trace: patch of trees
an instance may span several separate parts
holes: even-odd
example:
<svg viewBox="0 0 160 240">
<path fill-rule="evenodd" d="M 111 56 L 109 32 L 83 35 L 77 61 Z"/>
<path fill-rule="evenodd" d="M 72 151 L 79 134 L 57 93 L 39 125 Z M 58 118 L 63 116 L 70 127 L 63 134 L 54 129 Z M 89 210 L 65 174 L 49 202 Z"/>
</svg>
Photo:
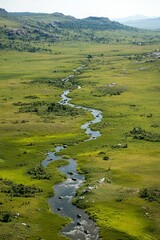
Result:
<svg viewBox="0 0 160 240">
<path fill-rule="evenodd" d="M 126 87 L 118 85 L 114 83 L 110 83 L 112 84 L 108 84 L 105 86 L 100 87 L 97 89 L 97 93 L 95 92 L 96 95 L 103 96 L 109 95 L 112 96 L 121 95 L 125 90 L 126 92 Z"/>
<path fill-rule="evenodd" d="M 64 83 L 60 80 L 62 79 L 56 79 L 48 78 L 50 79 L 46 78 L 39 78 L 41 79 L 36 79 L 26 84 L 47 84 L 52 86 L 64 88 Z"/>
<path fill-rule="evenodd" d="M 78 78 L 71 77 L 73 78 L 69 78 L 67 82 L 66 81 L 62 81 L 62 79 L 61 78 L 57 79 L 58 78 L 54 79 L 50 78 L 49 79 L 47 78 L 43 78 L 34 80 L 29 83 L 30 84 L 47 84 L 52 86 L 61 88 L 66 89 L 66 88 L 69 89 L 75 89 L 79 86 L 77 85 L 80 85 L 77 79 Z"/>
<path fill-rule="evenodd" d="M 67 116 L 65 115 L 75 116 L 81 113 L 83 111 L 80 109 L 72 108 L 72 107 L 65 105 L 63 105 L 59 103 L 54 102 L 48 103 L 44 101 L 39 101 L 30 103 L 26 103 L 18 102 L 13 104 L 16 106 L 20 106 L 19 111 L 19 112 L 23 113 L 30 112 L 37 113 L 38 115 L 51 114 L 51 113 L 56 116 Z"/>
<path fill-rule="evenodd" d="M 148 132 L 139 127 L 135 127 L 137 128 L 132 128 L 134 129 L 130 131 L 130 133 L 133 138 L 134 139 L 143 140 L 153 142 L 160 142 L 160 134 L 158 133 L 156 133 Z"/>
<path fill-rule="evenodd" d="M 21 184 L 17 184 L 11 181 L 5 180 L 4 179 L 2 180 L 3 186 L 1 192 L 7 193 L 8 194 L 12 197 L 33 197 L 37 194 L 42 192 L 42 190 L 41 189 L 34 186 L 28 186 Z"/>
<path fill-rule="evenodd" d="M 40 179 L 38 180 L 43 179 L 47 179 L 47 180 L 51 179 L 51 174 L 47 173 L 46 169 L 42 166 L 40 165 L 41 166 L 37 166 L 28 170 L 27 173 L 27 174 L 31 175 L 33 179 Z"/>
<path fill-rule="evenodd" d="M 144 199 L 149 201 L 151 202 L 155 201 L 159 203 L 160 203 L 160 189 L 155 188 L 155 189 L 144 188 L 140 190 L 139 194 L 140 198 L 144 198 Z"/>
<path fill-rule="evenodd" d="M 58 103 L 50 103 L 47 107 L 47 112 L 50 113 L 54 113 L 56 115 L 64 115 L 68 114 L 72 116 L 78 115 L 79 113 L 78 109 L 73 108 L 65 105 L 62 105 Z"/>
<path fill-rule="evenodd" d="M 25 51 L 26 52 L 51 52 L 51 50 L 49 49 L 38 47 L 35 46 L 28 43 L 26 43 L 23 41 L 19 42 L 21 41 L 17 42 L 13 40 L 15 39 L 12 39 L 12 41 L 5 41 L 3 44 L 1 41 L 0 46 L 0 50 L 15 50 L 21 52 Z"/>
</svg>

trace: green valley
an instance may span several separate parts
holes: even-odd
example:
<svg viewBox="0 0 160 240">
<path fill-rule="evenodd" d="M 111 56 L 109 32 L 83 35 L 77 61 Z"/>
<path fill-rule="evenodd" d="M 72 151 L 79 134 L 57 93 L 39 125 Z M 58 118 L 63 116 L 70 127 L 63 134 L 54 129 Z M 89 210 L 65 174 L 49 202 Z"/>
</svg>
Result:
<svg viewBox="0 0 160 240">
<path fill-rule="evenodd" d="M 62 240 L 67 238 L 60 233 L 61 229 L 72 220 L 52 212 L 48 204 L 47 199 L 54 194 L 53 189 L 54 185 L 65 180 L 66 176 L 60 173 L 57 168 L 68 163 L 64 160 L 70 158 L 75 159 L 78 165 L 78 172 L 86 178 L 73 200 L 73 204 L 83 209 L 95 222 L 99 229 L 100 240 L 158 240 L 160 235 L 160 178 L 159 146 L 160 138 L 159 103 L 160 55 L 160 31 L 146 31 L 128 27 L 105 18 L 88 18 L 79 20 L 59 13 L 49 14 L 19 13 L 9 13 L 1 8 L 0 13 L 1 40 L 0 45 L 0 104 L 0 176 L 1 180 L 0 221 L 1 232 L 0 239 L 5 240 L 29 239 Z M 70 102 L 76 105 L 101 110 L 103 117 L 101 122 L 91 125 L 91 129 L 100 131 L 101 136 L 90 141 L 86 141 L 88 137 L 80 126 L 94 118 L 89 112 L 59 103 L 62 92 L 67 89 L 71 90 L 68 97 L 72 98 Z M 46 157 L 47 152 L 54 152 L 56 146 L 67 145 L 59 154 L 63 156 L 63 160 L 51 162 L 47 168 L 41 167 L 41 163 Z M 61 81 L 74 73 L 66 82 Z M 93 187 L 91 191 L 84 191 L 89 187 Z M 73 71 L 83 65 L 77 72 Z"/>
</svg>

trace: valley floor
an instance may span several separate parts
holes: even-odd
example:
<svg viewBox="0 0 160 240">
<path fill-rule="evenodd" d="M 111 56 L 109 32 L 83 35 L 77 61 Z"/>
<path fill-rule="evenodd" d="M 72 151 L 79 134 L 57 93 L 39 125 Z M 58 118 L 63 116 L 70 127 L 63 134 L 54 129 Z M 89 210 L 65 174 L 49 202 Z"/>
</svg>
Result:
<svg viewBox="0 0 160 240">
<path fill-rule="evenodd" d="M 78 191 L 73 203 L 84 209 L 96 223 L 99 228 L 101 239 L 106 240 L 158 240 L 160 235 L 160 214 L 159 210 L 160 198 L 160 178 L 159 145 L 160 139 L 159 100 L 160 53 L 157 45 L 113 45 L 66 42 L 53 44 L 53 53 L 33 53 L 10 51 L 1 51 L 0 60 L 1 69 L 0 74 L 0 148 L 1 206 L 0 239 L 5 240 L 30 239 L 61 240 L 66 238 L 59 233 L 63 226 L 71 221 L 51 212 L 47 200 L 53 193 L 52 186 L 66 178 L 56 168 L 67 163 L 63 160 L 53 162 L 45 169 L 41 169 L 40 164 L 46 157 L 47 151 L 54 151 L 57 145 L 67 144 L 68 148 L 61 152 L 64 158 L 73 158 L 77 161 L 79 173 L 85 176 L 84 184 Z M 101 110 L 103 115 L 102 122 L 91 126 L 93 130 L 99 130 L 102 135 L 95 140 L 91 141 L 85 141 L 86 135 L 80 126 L 93 118 L 91 114 L 80 109 L 74 110 L 69 107 L 63 108 L 58 104 L 65 89 L 72 89 L 70 96 L 74 104 Z M 81 65 L 85 65 L 68 82 L 62 81 Z M 92 191 L 84 193 L 87 187 L 94 187 Z"/>
</svg>

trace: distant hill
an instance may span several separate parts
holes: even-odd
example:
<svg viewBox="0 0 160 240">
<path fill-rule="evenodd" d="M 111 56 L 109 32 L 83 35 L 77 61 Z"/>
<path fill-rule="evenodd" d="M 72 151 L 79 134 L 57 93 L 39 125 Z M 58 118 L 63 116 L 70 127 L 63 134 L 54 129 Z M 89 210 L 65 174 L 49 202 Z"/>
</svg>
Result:
<svg viewBox="0 0 160 240">
<path fill-rule="evenodd" d="M 125 18 L 121 18 L 113 19 L 114 20 L 124 25 L 125 25 L 136 28 L 150 30 L 160 30 L 160 17 L 156 18 L 151 18 L 141 15 L 136 15 L 134 16 L 130 16 Z"/>
<path fill-rule="evenodd" d="M 136 21 L 141 20 L 148 19 L 148 17 L 143 15 L 133 15 L 135 16 L 131 16 L 123 18 L 120 18 L 112 19 L 119 22 L 120 23 L 124 23 L 125 24 L 127 22 L 132 21 Z"/>
<path fill-rule="evenodd" d="M 125 25 L 138 28 L 142 29 L 155 30 L 160 30 L 160 17 L 157 18 L 147 19 L 146 19 L 134 21 L 129 21 L 124 23 Z"/>
</svg>

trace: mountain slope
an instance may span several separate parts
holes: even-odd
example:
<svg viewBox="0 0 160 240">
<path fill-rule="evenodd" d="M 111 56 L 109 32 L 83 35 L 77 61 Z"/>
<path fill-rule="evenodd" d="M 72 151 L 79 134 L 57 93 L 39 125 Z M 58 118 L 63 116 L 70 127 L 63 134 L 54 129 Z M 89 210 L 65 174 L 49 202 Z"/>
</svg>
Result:
<svg viewBox="0 0 160 240">
<path fill-rule="evenodd" d="M 25 50 L 33 51 L 38 51 L 38 49 L 42 49 L 46 51 L 47 48 L 42 48 L 42 42 L 53 43 L 59 41 L 85 41 L 104 42 L 116 41 L 116 38 L 113 39 L 113 34 L 106 38 L 106 34 L 105 31 L 116 31 L 123 30 L 127 31 L 132 30 L 132 28 L 121 24 L 115 21 L 111 21 L 107 18 L 90 17 L 83 19 L 77 19 L 71 16 L 67 16 L 61 13 L 54 13 L 50 14 L 44 13 L 15 12 L 10 13 L 3 9 L 0 9 L 0 36 L 2 40 L 0 44 L 0 49 L 15 49 L 20 51 Z M 37 48 L 38 44 L 41 44 L 41 48 Z M 33 48 L 32 43 L 34 46 Z"/>
</svg>

